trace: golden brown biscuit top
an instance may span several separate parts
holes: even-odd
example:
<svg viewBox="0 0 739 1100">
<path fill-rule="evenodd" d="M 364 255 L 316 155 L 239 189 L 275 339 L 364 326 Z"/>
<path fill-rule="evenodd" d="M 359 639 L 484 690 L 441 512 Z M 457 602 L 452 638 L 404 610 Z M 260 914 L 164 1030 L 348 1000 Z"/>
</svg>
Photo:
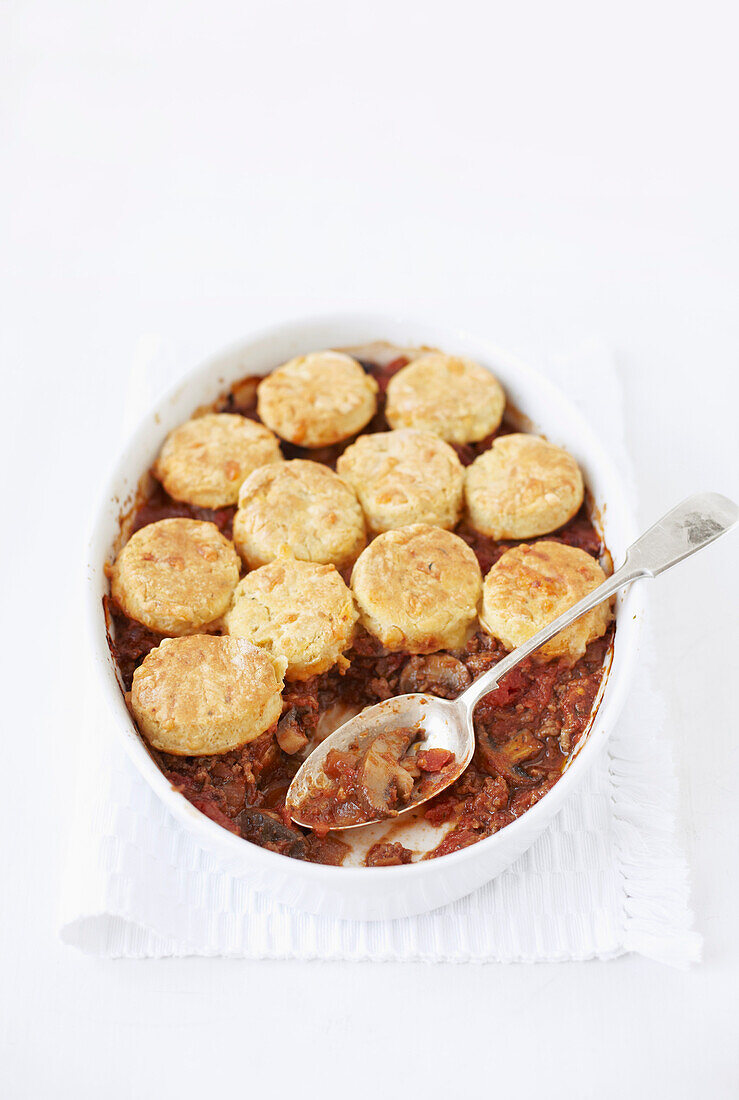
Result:
<svg viewBox="0 0 739 1100">
<path fill-rule="evenodd" d="M 239 560 L 233 545 L 213 523 L 181 518 L 170 518 L 146 525 L 133 534 L 121 551 L 113 567 L 111 589 L 113 598 L 127 615 L 161 633 L 178 635 L 192 632 L 222 615 L 228 607 L 233 590 L 239 578 Z"/>
<path fill-rule="evenodd" d="M 308 460 L 296 459 L 258 469 L 246 480 L 240 492 L 239 507 L 234 523 L 234 538 L 239 551 L 252 568 L 264 564 L 287 552 L 300 559 L 342 565 L 355 559 L 365 543 L 365 526 L 363 514 L 352 488 L 327 466 Z"/>
<path fill-rule="evenodd" d="M 253 470 L 267 463 L 280 461 L 282 457 L 277 437 L 263 425 L 236 414 L 214 413 L 192 419 L 177 427 L 167 436 L 153 471 L 171 497 L 202 507 L 219 508 L 236 504 L 241 484 Z"/>
<path fill-rule="evenodd" d="M 450 443 L 467 443 L 481 440 L 500 425 L 505 405 L 505 393 L 495 376 L 474 361 L 466 358 L 431 351 L 414 360 L 391 378 L 387 390 L 386 418 L 393 428 L 414 428 L 431 431 Z"/>
<path fill-rule="evenodd" d="M 351 585 L 357 599 L 363 624 L 389 648 L 407 648 L 413 652 L 431 652 L 464 644 L 476 614 L 481 592 L 481 573 L 475 554 L 463 540 L 451 532 L 427 524 L 415 524 L 379 535 L 360 556 L 352 572 Z"/>
<path fill-rule="evenodd" d="M 377 382 L 351 357 L 340 352 L 324 351 L 294 358 L 265 377 L 258 387 L 258 411 L 261 419 L 282 438 L 306 447 L 322 447 L 336 443 L 358 432 L 369 422 L 376 410 Z"/>
<path fill-rule="evenodd" d="M 507 550 L 490 570 L 484 582 L 481 624 L 487 632 L 500 639 L 509 650 L 517 647 L 604 581 L 606 576 L 599 563 L 583 550 L 553 541 L 542 540 L 531 544 L 524 544 Z M 582 656 L 589 641 L 603 634 L 611 618 L 609 605 L 607 601 L 586 614 L 543 646 L 539 653 L 542 660 L 565 656 L 574 661 Z"/>
<path fill-rule="evenodd" d="M 545 613 L 558 609 L 562 601 L 569 599 L 575 589 L 579 593 L 578 598 L 592 589 L 594 583 L 601 583 L 605 576 L 601 566 L 593 557 L 581 549 L 550 540 L 541 540 L 531 544 L 517 546 L 506 551 L 492 568 L 496 575 L 509 575 L 517 581 L 523 607 L 531 595 L 535 595 L 537 603 Z"/>
<path fill-rule="evenodd" d="M 243 639 L 195 634 L 186 638 L 167 639 L 149 653 L 134 673 L 131 698 L 133 710 L 144 732 L 155 747 L 178 755 L 199 755 L 224 752 L 254 739 L 276 722 L 280 714 L 285 661 Z"/>
<path fill-rule="evenodd" d="M 245 638 L 288 660 L 288 679 L 305 679 L 331 668 L 351 644 L 358 615 L 351 594 L 335 566 L 283 557 L 249 573 L 237 586 L 225 623 L 229 634 Z"/>
<path fill-rule="evenodd" d="M 471 523 L 476 529 L 497 539 L 529 538 L 548 533 L 563 525 L 577 512 L 583 500 L 584 490 L 582 475 L 576 461 L 567 451 L 535 435 L 523 433 L 512 433 L 497 438 L 490 449 L 482 453 L 466 471 L 466 498 Z"/>
<path fill-rule="evenodd" d="M 455 450 L 433 433 L 411 429 L 400 429 L 394 431 L 362 435 L 338 458 L 337 471 L 354 488 L 372 530 L 380 532 L 415 523 L 426 523 L 451 528 L 458 522 L 462 500 L 464 471 Z"/>
</svg>

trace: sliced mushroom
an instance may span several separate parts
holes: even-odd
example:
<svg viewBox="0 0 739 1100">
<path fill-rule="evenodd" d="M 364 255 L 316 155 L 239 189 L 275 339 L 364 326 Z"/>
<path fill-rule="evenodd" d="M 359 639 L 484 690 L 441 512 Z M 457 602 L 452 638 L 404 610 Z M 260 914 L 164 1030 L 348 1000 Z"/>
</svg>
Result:
<svg viewBox="0 0 739 1100">
<path fill-rule="evenodd" d="M 504 742 L 499 743 L 486 736 L 478 737 L 478 756 L 484 768 L 489 774 L 503 776 L 506 780 L 519 786 L 533 782 L 532 778 L 522 766 L 525 762 L 533 759 L 541 752 L 542 744 L 529 730 L 523 729 Z"/>
<path fill-rule="evenodd" d="M 424 656 L 413 656 L 407 662 L 399 678 L 399 689 L 400 693 L 429 692 L 443 698 L 453 698 L 457 696 L 469 686 L 472 678 L 464 663 L 446 653 L 437 653 Z"/>
<path fill-rule="evenodd" d="M 299 720 L 298 712 L 295 707 L 290 707 L 282 716 L 278 722 L 275 735 L 278 744 L 282 751 L 289 755 L 293 755 L 299 752 L 307 746 L 308 739 Z"/>
<path fill-rule="evenodd" d="M 539 755 L 542 749 L 542 742 L 532 734 L 530 730 L 524 728 L 513 735 L 500 747 L 513 764 L 519 764 L 530 760 Z"/>
<path fill-rule="evenodd" d="M 414 782 L 413 776 L 401 765 L 400 760 L 413 740 L 418 737 L 418 731 L 404 728 L 378 734 L 367 749 L 360 765 L 359 780 L 363 796 L 372 811 L 383 816 L 393 816 L 397 813 L 396 806 L 405 802 L 410 797 Z"/>
<path fill-rule="evenodd" d="M 298 859 L 306 859 L 306 837 L 298 830 L 285 824 L 279 815 L 273 812 L 255 807 L 247 807 L 238 815 L 237 822 L 241 835 L 245 839 L 276 852 Z"/>
</svg>

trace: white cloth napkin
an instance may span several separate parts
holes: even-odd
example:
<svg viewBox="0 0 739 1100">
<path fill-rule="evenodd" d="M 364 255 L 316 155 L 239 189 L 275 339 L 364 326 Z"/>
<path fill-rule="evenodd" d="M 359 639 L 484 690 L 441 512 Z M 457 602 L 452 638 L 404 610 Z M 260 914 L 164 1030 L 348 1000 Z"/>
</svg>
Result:
<svg viewBox="0 0 739 1100">
<path fill-rule="evenodd" d="M 700 958 L 701 937 L 691 930 L 687 866 L 675 838 L 677 792 L 661 702 L 642 667 L 607 751 L 540 840 L 496 880 L 456 903 L 424 915 L 380 923 L 339 921 L 291 910 L 256 892 L 245 878 L 224 873 L 162 806 L 114 740 L 105 734 L 106 711 L 91 686 L 83 716 L 68 732 L 79 741 L 79 790 L 63 880 L 60 937 L 89 954 L 112 957 L 219 955 L 252 958 L 477 962 L 606 959 L 631 951 L 681 967 Z M 631 469 L 624 447 L 621 390 L 612 357 L 602 345 L 591 341 L 547 364 L 548 374 L 569 393 L 601 434 L 624 471 Z M 132 370 L 127 419 L 134 421 L 154 394 L 173 377 L 176 360 L 155 337 L 142 340 Z"/>
</svg>

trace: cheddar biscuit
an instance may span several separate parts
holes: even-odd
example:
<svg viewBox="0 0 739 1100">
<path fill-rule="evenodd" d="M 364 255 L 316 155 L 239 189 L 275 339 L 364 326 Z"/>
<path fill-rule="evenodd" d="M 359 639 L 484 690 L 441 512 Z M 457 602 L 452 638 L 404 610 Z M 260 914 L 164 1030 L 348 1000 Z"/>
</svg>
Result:
<svg viewBox="0 0 739 1100">
<path fill-rule="evenodd" d="M 307 460 L 297 459 L 263 467 L 253 472 L 243 484 L 233 527 L 234 541 L 239 552 L 250 568 L 259 567 L 287 552 L 298 559 L 342 566 L 355 560 L 366 542 L 364 518 L 353 490 L 327 466 Z"/>
<path fill-rule="evenodd" d="M 491 569 L 485 578 L 480 622 L 485 632 L 500 640 L 508 650 L 516 648 L 604 581 L 606 576 L 598 562 L 582 550 L 552 541 L 542 540 L 530 545 L 522 545 L 506 551 Z M 606 600 L 555 636 L 538 651 L 540 659 L 564 658 L 572 664 L 583 655 L 588 644 L 605 633 L 611 618 L 610 603 Z"/>
<path fill-rule="evenodd" d="M 183 518 L 172 518 L 149 524 L 135 533 L 120 552 L 112 570 L 111 591 L 114 600 L 127 616 L 162 634 L 176 636 L 194 633 L 221 617 L 228 609 L 233 591 L 239 579 L 239 559 L 232 543 L 221 534 L 215 524 Z"/>
<path fill-rule="evenodd" d="M 417 358 L 391 378 L 387 390 L 386 417 L 392 428 L 415 428 L 432 432 L 447 442 L 461 444 L 479 441 L 494 431 L 500 425 L 505 405 L 504 391 L 495 376 L 472 360 L 432 351 Z"/>
<path fill-rule="evenodd" d="M 167 437 L 154 468 L 154 474 L 172 498 L 201 507 L 215 509 L 236 504 L 241 484 L 253 470 L 265 464 L 280 461 L 282 457 L 277 437 L 263 425 L 234 414 L 218 413 L 194 418 L 174 429 Z"/>
<path fill-rule="evenodd" d="M 351 582 L 363 626 L 390 650 L 406 650 L 412 653 L 429 653 L 446 648 L 459 648 L 465 644 L 474 628 L 482 585 L 480 569 L 475 555 L 463 540 L 451 532 L 425 524 L 415 524 L 379 535 L 361 554 L 354 567 Z"/>
<path fill-rule="evenodd" d="M 174 755 L 196 756 L 225 753 L 255 739 L 276 723 L 281 713 L 285 661 L 241 638 L 196 635 L 191 637 L 167 639 L 149 653 L 133 675 L 131 705 L 139 727 L 154 748 Z"/>
<path fill-rule="evenodd" d="M 286 679 L 304 680 L 327 670 L 337 663 L 352 641 L 358 616 L 351 593 L 334 566 L 289 558 L 280 558 L 249 573 L 237 586 L 225 623 L 230 636 L 245 638 L 276 656 L 283 656 L 287 662 Z"/>
<path fill-rule="evenodd" d="M 481 454 L 467 469 L 465 479 L 465 493 L 468 516 L 471 524 L 476 530 L 495 539 L 525 539 L 549 533 L 560 527 L 575 515 L 582 503 L 584 494 L 583 478 L 575 460 L 568 452 L 534 435 L 516 433 L 497 437 L 490 449 Z"/>
<path fill-rule="evenodd" d="M 452 529 L 459 520 L 463 500 L 464 470 L 455 451 L 435 434 L 410 428 L 393 431 L 363 435 L 350 445 L 337 462 L 337 472 L 354 488 L 371 532 L 378 533 L 415 523 L 425 523 Z"/>
<path fill-rule="evenodd" d="M 360 431 L 372 418 L 376 410 L 377 382 L 365 372 L 357 361 L 348 355 L 332 351 L 322 351 L 294 358 L 268 374 L 258 386 L 258 413 L 263 422 L 283 439 L 308 448 L 319 448 L 339 442 Z"/>
</svg>

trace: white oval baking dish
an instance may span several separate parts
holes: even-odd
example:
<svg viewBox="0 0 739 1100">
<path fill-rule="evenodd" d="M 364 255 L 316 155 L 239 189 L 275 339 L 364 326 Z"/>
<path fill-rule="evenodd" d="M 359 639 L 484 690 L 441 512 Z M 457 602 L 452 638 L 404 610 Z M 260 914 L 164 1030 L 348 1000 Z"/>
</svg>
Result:
<svg viewBox="0 0 739 1100">
<path fill-rule="evenodd" d="M 328 347 L 353 348 L 383 341 L 400 348 L 428 346 L 470 356 L 494 371 L 505 387 L 510 403 L 524 412 L 536 429 L 571 451 L 579 461 L 602 522 L 606 543 L 617 565 L 636 532 L 623 481 L 596 437 L 576 409 L 545 377 L 485 341 L 454 331 L 386 316 L 340 315 L 284 323 L 259 332 L 192 370 L 153 407 L 131 437 L 114 468 L 95 518 L 89 546 L 87 617 L 92 661 L 110 710 L 110 730 L 122 741 L 137 769 L 194 839 L 229 871 L 246 876 L 255 888 L 266 892 L 284 904 L 339 918 L 373 920 L 394 918 L 427 911 L 457 899 L 499 874 L 535 841 L 602 751 L 624 701 L 636 653 L 643 604 L 639 586 L 633 586 L 617 603 L 617 627 L 610 670 L 586 738 L 556 786 L 518 820 L 484 841 L 443 858 L 388 868 L 332 867 L 296 861 L 250 844 L 210 821 L 170 786 L 149 755 L 125 706 L 107 641 L 102 599 L 108 588 L 103 566 L 113 555 L 122 513 L 134 498 L 140 479 L 152 464 L 167 433 L 200 406 L 209 404 L 236 380 L 248 374 L 263 374 L 296 354 Z"/>
</svg>

